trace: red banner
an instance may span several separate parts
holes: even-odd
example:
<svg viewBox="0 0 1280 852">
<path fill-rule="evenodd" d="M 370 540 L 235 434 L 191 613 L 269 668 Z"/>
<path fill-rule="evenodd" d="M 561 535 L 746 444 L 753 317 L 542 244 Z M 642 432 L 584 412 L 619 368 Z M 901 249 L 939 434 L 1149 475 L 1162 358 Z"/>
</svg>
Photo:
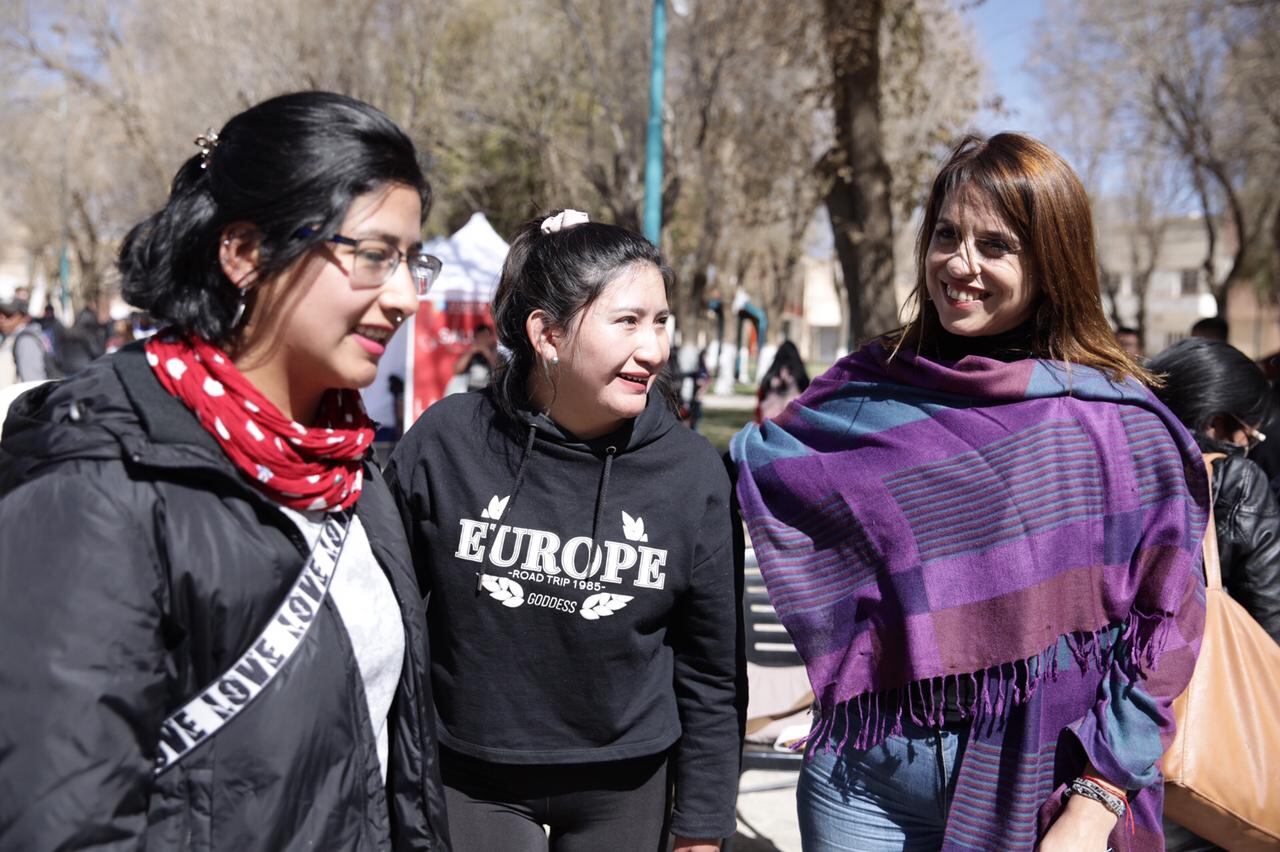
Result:
<svg viewBox="0 0 1280 852">
<path fill-rule="evenodd" d="M 423 300 L 413 318 L 412 381 L 407 406 L 406 429 L 432 404 L 444 396 L 450 382 L 454 378 L 456 361 L 472 344 L 474 331 L 478 325 L 493 325 L 490 306 L 488 302 L 458 301 L 446 302 L 442 311 L 429 300 Z"/>
</svg>

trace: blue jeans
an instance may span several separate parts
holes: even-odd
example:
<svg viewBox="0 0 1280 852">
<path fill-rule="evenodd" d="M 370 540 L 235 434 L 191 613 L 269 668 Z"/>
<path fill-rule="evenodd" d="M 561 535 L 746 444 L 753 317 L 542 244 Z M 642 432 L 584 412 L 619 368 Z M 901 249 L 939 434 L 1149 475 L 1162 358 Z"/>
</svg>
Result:
<svg viewBox="0 0 1280 852">
<path fill-rule="evenodd" d="M 860 751 L 847 743 L 843 751 L 816 749 L 808 757 L 797 784 L 798 815 L 803 851 L 811 852 L 921 852 L 941 848 L 950 804 L 954 792 L 958 764 L 969 739 L 968 722 L 938 729 L 922 727 L 904 720 L 902 734 L 890 736 L 874 747 Z M 837 724 L 831 741 L 837 744 L 844 735 Z"/>
</svg>

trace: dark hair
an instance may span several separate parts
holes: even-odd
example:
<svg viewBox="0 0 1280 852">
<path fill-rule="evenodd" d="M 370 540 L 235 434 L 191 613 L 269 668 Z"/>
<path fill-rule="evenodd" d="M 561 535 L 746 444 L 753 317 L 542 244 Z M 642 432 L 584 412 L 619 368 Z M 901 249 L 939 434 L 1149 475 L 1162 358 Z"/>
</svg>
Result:
<svg viewBox="0 0 1280 852">
<path fill-rule="evenodd" d="M 785 367 L 796 383 L 797 390 L 802 392 L 808 387 L 810 380 L 805 366 L 798 349 L 792 341 L 787 340 L 780 345 L 767 371 L 762 378 L 759 387 L 761 394 L 767 393 L 773 380 L 780 374 L 781 370 Z"/>
<path fill-rule="evenodd" d="M 1031 355 L 1099 368 L 1116 379 L 1132 377 L 1149 384 L 1156 380 L 1118 346 L 1102 307 L 1092 218 L 1088 197 L 1077 175 L 1059 155 L 1030 136 L 1003 132 L 987 139 L 967 135 L 952 151 L 932 185 L 916 243 L 916 284 L 910 299 L 915 303 L 915 315 L 890 343 L 932 351 L 943 337 L 943 328 L 935 306 L 928 299 L 925 271 L 930 242 L 946 198 L 968 185 L 979 191 L 1014 231 L 1023 247 L 1026 275 L 1040 286 L 1039 301 L 1032 318 Z"/>
<path fill-rule="evenodd" d="M 219 260 L 219 237 L 226 226 L 241 220 L 258 229 L 260 259 L 257 279 L 270 279 L 336 231 L 356 197 L 392 184 L 403 184 L 419 192 L 424 222 L 430 205 L 430 187 L 419 165 L 413 143 L 391 119 L 372 106 L 349 97 L 326 92 L 299 92 L 269 99 L 231 118 L 222 129 L 210 154 L 195 154 L 177 170 L 166 205 L 127 234 L 118 255 L 124 299 L 164 324 L 220 342 L 229 337 L 240 292 L 223 274 Z M 308 226 L 316 227 L 315 237 L 298 238 L 299 230 Z"/>
<path fill-rule="evenodd" d="M 1261 368 L 1243 353 L 1225 342 L 1203 338 L 1187 338 L 1172 345 L 1148 362 L 1152 372 L 1165 374 L 1165 386 L 1156 390 L 1158 396 L 1182 423 L 1195 433 L 1204 435 L 1212 421 L 1217 415 L 1230 415 L 1250 426 L 1256 426 L 1265 420 L 1271 409 L 1271 389 Z"/>
<path fill-rule="evenodd" d="M 1196 321 L 1191 328 L 1191 334 L 1197 337 L 1226 342 L 1229 338 L 1229 326 L 1226 320 L 1220 317 L 1210 317 Z"/>
<path fill-rule="evenodd" d="M 527 318 L 537 309 L 544 312 L 552 326 L 567 332 L 580 313 L 596 300 L 607 285 L 630 266 L 649 263 L 659 270 L 668 296 L 674 283 L 674 273 L 664 262 L 656 247 L 641 235 L 615 225 L 590 222 L 543 235 L 540 227 L 546 216 L 540 216 L 522 225 L 512 239 L 493 301 L 493 315 L 499 340 L 510 352 L 510 357 L 499 369 L 492 382 L 493 400 L 501 413 L 513 420 L 527 399 L 526 381 L 537 359 L 526 329 Z M 670 402 L 671 395 L 664 386 L 658 390 Z M 554 216 L 563 211 L 556 210 L 546 215 Z"/>
</svg>

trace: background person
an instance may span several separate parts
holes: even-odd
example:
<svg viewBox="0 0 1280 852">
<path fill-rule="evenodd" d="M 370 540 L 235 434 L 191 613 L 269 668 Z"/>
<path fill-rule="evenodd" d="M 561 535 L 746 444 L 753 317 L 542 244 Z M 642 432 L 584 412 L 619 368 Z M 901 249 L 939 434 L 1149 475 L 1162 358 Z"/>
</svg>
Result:
<svg viewBox="0 0 1280 852">
<path fill-rule="evenodd" d="M 1143 344 L 1141 334 L 1137 329 L 1126 326 L 1121 326 L 1116 329 L 1115 334 L 1117 343 L 1123 351 L 1140 364 L 1144 357 Z"/>
<path fill-rule="evenodd" d="M 96 312 L 87 306 L 80 311 L 73 325 L 63 332 L 61 345 L 58 354 L 58 362 L 61 375 L 68 376 L 83 370 L 91 362 L 106 352 L 106 327 L 98 321 Z"/>
<path fill-rule="evenodd" d="M 1227 457 L 1214 463 L 1212 491 L 1223 586 L 1273 638 L 1280 642 L 1280 505 L 1269 487 L 1266 474 L 1248 456 L 1266 437 L 1261 428 L 1274 404 L 1272 391 L 1259 365 L 1225 342 L 1189 337 L 1168 348 L 1150 362 L 1150 370 L 1164 376 L 1165 384 L 1157 393 L 1172 412 L 1190 429 L 1203 453 L 1224 453 Z"/>
<path fill-rule="evenodd" d="M 46 380 L 57 376 L 57 371 L 53 364 L 53 358 L 47 342 L 42 335 L 40 324 L 32 320 L 26 303 L 18 300 L 0 303 L 0 331 L 5 336 L 0 348 L 0 387 L 7 387 L 13 384 Z"/>
<path fill-rule="evenodd" d="M 780 345 L 768 370 L 761 380 L 757 394 L 758 401 L 755 418 L 756 424 L 775 417 L 784 410 L 788 402 L 797 397 L 808 388 L 810 381 L 802 358 L 795 344 L 788 340 Z"/>
<path fill-rule="evenodd" d="M 709 850 L 734 833 L 740 738 L 741 664 L 729 481 L 718 454 L 704 438 L 681 426 L 656 381 L 670 354 L 666 326 L 671 273 L 649 241 L 620 227 L 585 222 L 585 214 L 565 210 L 523 226 L 512 241 L 494 300 L 494 321 L 511 356 L 486 391 L 449 396 L 427 410 L 399 444 L 386 471 L 409 534 L 420 581 L 428 594 L 436 706 L 441 723 L 442 762 L 455 849 L 465 852 L 608 849 L 614 852 L 662 852 L 671 829 L 677 850 Z"/>
<path fill-rule="evenodd" d="M 479 391 L 488 386 L 493 373 L 499 368 L 500 362 L 497 345 L 497 338 L 492 327 L 486 324 L 480 324 L 474 329 L 472 345 L 460 355 L 455 364 L 454 375 L 466 375 L 466 391 Z"/>
<path fill-rule="evenodd" d="M 1157 762 L 1173 734 L 1171 703 L 1189 681 L 1203 628 L 1204 596 L 1198 565 L 1206 502 L 1205 476 L 1194 441 L 1144 386 L 1151 377 L 1119 348 L 1102 311 L 1087 194 L 1066 162 L 1040 143 L 1016 133 L 964 139 L 933 182 L 917 244 L 916 314 L 905 328 L 840 360 L 778 418 L 740 432 L 731 446 L 739 471 L 738 493 L 771 599 L 805 661 L 819 706 L 796 796 L 805 850 L 973 849 L 1150 850 L 1162 848 L 1162 784 Z"/>
<path fill-rule="evenodd" d="M 1197 320 L 1190 329 L 1190 337 L 1201 338 L 1223 342 L 1227 342 L 1229 338 L 1229 325 L 1225 319 L 1216 316 Z"/>
<path fill-rule="evenodd" d="M 0 451 L 0 716 L 0 848 L 29 850 L 122 848 L 155 850 L 448 849 L 448 837 L 436 758 L 421 597 L 393 502 L 367 452 L 373 434 L 356 390 L 374 379 L 380 351 L 439 269 L 419 249 L 429 190 L 408 137 L 380 111 L 343 95 L 309 92 L 273 98 L 234 117 L 178 170 L 166 206 L 128 232 L 119 260 L 125 298 L 168 326 L 161 334 L 94 362 L 78 375 L 24 394 L 10 410 Z"/>
</svg>

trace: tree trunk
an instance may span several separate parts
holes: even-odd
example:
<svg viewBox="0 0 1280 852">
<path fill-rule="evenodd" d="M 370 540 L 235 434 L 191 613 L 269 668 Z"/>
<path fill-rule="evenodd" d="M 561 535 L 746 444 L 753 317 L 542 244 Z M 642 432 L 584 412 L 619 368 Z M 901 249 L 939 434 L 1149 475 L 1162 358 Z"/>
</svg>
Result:
<svg viewBox="0 0 1280 852">
<path fill-rule="evenodd" d="M 871 336 L 892 330 L 899 322 L 893 282 L 891 174 L 884 156 L 880 106 L 881 87 L 879 45 L 879 30 L 884 11 L 884 0 L 823 0 L 828 50 L 832 66 L 832 86 L 836 141 L 822 164 L 829 186 L 824 199 L 832 224 L 837 257 L 842 270 L 849 309 L 848 342 L 850 350 Z"/>
<path fill-rule="evenodd" d="M 1105 267 L 1099 264 L 1099 276 L 1100 288 L 1105 299 L 1109 316 L 1113 325 L 1118 328 L 1124 325 L 1120 316 L 1118 303 L 1120 287 Z"/>
<path fill-rule="evenodd" d="M 1149 267 L 1135 274 L 1133 281 L 1133 287 L 1136 299 L 1135 318 L 1135 328 L 1137 329 L 1139 338 L 1145 351 L 1147 346 L 1147 314 L 1148 292 L 1153 269 Z"/>
</svg>

